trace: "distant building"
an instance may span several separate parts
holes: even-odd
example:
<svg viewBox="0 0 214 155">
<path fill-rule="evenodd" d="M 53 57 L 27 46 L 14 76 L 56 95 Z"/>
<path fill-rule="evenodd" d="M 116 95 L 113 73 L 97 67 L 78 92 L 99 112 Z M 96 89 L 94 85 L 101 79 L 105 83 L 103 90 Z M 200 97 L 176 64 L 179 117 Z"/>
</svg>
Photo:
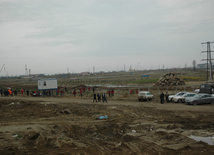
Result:
<svg viewBox="0 0 214 155">
<path fill-rule="evenodd" d="M 198 63 L 197 68 L 202 69 L 206 69 L 207 67 L 207 63 L 202 63 L 204 64 L 199 64 Z M 212 64 L 212 69 L 214 69 L 214 64 Z M 209 65 L 208 63 L 208 67 L 209 69 Z"/>
<path fill-rule="evenodd" d="M 90 75 L 90 72 L 82 72 L 78 74 L 81 75 L 83 76 L 86 75 Z"/>
</svg>

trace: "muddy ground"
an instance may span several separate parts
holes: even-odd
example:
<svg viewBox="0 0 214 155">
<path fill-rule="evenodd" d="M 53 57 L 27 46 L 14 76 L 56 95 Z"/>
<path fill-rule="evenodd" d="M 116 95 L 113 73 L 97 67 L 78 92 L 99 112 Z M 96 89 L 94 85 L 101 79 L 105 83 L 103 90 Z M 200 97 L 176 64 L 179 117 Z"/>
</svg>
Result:
<svg viewBox="0 0 214 155">
<path fill-rule="evenodd" d="M 214 137 L 214 105 L 208 105 L 192 106 L 181 103 L 170 103 L 160 104 L 158 100 L 147 102 L 139 102 L 137 100 L 126 100 L 122 101 L 109 99 L 108 103 L 92 102 L 92 99 L 75 99 L 71 97 L 20 97 L 0 97 L 0 154 L 23 154 L 42 155 L 46 154 L 50 155 L 89 154 L 174 154 L 214 154 L 214 145 L 209 145 L 203 141 L 198 142 L 190 138 L 191 135 L 207 137 Z M 107 116 L 107 119 L 97 119 L 101 116 Z"/>
</svg>

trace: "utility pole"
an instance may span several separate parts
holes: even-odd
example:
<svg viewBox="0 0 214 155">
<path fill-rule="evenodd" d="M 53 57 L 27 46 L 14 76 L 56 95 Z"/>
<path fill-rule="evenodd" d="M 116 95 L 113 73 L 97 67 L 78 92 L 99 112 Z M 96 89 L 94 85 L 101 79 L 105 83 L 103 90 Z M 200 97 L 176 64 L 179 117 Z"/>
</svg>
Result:
<svg viewBox="0 0 214 155">
<path fill-rule="evenodd" d="M 93 67 L 93 73 L 95 73 L 95 67 Z"/>
<path fill-rule="evenodd" d="M 207 51 L 202 51 L 202 53 L 206 52 L 207 54 L 207 59 L 201 59 L 203 60 L 207 60 L 207 81 L 213 83 L 213 79 L 212 68 L 212 61 L 210 61 L 214 59 L 211 58 L 211 52 L 214 52 L 214 51 L 211 51 L 210 44 L 210 43 L 214 43 L 214 42 L 204 42 L 200 44 L 207 44 Z M 209 81 L 208 78 L 208 63 L 209 65 L 209 69 L 210 73 L 209 76 Z"/>
<path fill-rule="evenodd" d="M 28 76 L 27 64 L 26 66 L 25 64 L 25 75 Z"/>
</svg>

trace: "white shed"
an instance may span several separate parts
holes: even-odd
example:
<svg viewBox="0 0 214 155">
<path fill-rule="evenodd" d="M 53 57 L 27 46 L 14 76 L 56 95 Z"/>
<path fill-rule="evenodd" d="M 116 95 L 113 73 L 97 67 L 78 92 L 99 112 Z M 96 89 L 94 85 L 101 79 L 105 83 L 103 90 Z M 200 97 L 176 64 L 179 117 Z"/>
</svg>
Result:
<svg viewBox="0 0 214 155">
<path fill-rule="evenodd" d="M 38 82 L 38 90 L 49 90 L 58 89 L 57 83 L 57 79 L 39 79 Z"/>
</svg>

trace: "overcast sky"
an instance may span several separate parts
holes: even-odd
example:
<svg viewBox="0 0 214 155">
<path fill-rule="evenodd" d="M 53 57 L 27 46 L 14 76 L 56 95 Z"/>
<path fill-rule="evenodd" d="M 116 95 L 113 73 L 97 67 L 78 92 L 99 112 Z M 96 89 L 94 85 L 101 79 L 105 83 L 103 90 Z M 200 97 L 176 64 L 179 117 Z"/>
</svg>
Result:
<svg viewBox="0 0 214 155">
<path fill-rule="evenodd" d="M 206 58 L 206 54 L 200 52 L 206 49 L 206 45 L 201 46 L 201 42 L 214 41 L 214 0 L 0 0 L 0 66 L 1 68 L 4 63 L 6 68 L 1 71 L 0 76 L 25 74 L 25 64 L 32 74 L 44 73 L 46 74 L 63 73 L 67 73 L 68 69 L 70 73 L 76 72 L 93 71 L 94 66 L 96 71 L 114 71 L 123 70 L 125 65 L 126 71 L 131 67 L 139 70 L 165 68 L 190 66 L 195 59 L 197 64 L 206 62 L 200 60 Z M 214 43 L 210 48 L 214 51 Z"/>
</svg>

